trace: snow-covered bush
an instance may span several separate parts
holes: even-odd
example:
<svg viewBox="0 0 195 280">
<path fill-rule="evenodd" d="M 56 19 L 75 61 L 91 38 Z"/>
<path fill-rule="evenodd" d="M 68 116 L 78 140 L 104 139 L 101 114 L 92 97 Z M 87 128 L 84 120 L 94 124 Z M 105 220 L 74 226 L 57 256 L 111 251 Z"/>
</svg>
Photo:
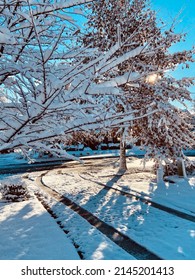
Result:
<svg viewBox="0 0 195 280">
<path fill-rule="evenodd" d="M 164 163 L 163 168 L 164 172 L 164 176 L 168 176 L 177 175 L 179 174 L 179 169 L 178 171 L 179 165 L 178 167 L 179 162 L 175 160 L 173 161 L 166 161 L 168 162 Z M 184 161 L 185 167 L 186 175 L 191 175 L 195 174 L 195 161 L 192 161 L 185 157 Z M 153 171 L 156 173 L 159 166 L 157 162 L 156 162 L 153 168 L 155 169 Z"/>
<path fill-rule="evenodd" d="M 185 163 L 186 169 L 186 171 L 188 175 L 194 175 L 195 173 L 195 161 L 193 160 L 189 160 L 188 158 Z"/>
<path fill-rule="evenodd" d="M 28 191 L 24 182 L 18 178 L 14 178 L 16 179 L 7 179 L 0 183 L 0 191 L 2 195 L 2 199 L 4 199 L 11 202 L 18 202 L 27 200 L 30 196 Z"/>
<path fill-rule="evenodd" d="M 167 163 L 164 169 L 164 176 L 168 176 L 175 175 L 178 173 L 178 169 L 176 164 L 172 163 L 169 163 L 168 165 Z"/>
</svg>

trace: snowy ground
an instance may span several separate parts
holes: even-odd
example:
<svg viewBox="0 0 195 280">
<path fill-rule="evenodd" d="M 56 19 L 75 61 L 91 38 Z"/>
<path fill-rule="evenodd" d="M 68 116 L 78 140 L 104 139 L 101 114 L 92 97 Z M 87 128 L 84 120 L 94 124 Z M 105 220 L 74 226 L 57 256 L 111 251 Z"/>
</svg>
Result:
<svg viewBox="0 0 195 280">
<path fill-rule="evenodd" d="M 32 259 L 51 260 L 68 259 L 77 260 L 79 257 L 75 249 L 63 232 L 42 206 L 31 192 L 31 198 L 27 201 L 11 203 L 1 202 L 0 200 L 0 260 L 16 260 Z"/>
<path fill-rule="evenodd" d="M 144 170 L 138 158 L 128 158 L 128 172 L 122 176 L 117 176 L 118 163 L 116 159 L 88 160 L 84 165 L 79 164 L 67 163 L 66 167 L 49 171 L 43 178 L 45 184 L 54 188 L 103 220 L 148 249 L 164 259 L 195 259 L 195 223 L 175 216 L 129 197 L 125 197 L 114 191 L 105 189 L 102 184 L 127 191 L 138 191 L 143 196 L 150 196 L 151 200 L 195 216 L 195 177 L 191 177 L 186 180 L 176 177 L 172 178 L 176 183 L 166 183 L 160 186 L 156 185 L 155 176 L 151 171 L 153 163 L 149 162 Z M 74 242 L 82 253 L 84 259 L 135 259 L 83 219 L 67 207 L 45 195 L 45 199 L 57 215 L 64 228 L 68 232 L 66 236 L 33 195 L 29 201 L 13 203 L 0 203 L 0 221 L 1 225 L 0 236 L 0 259 L 67 259 L 79 258 L 70 242 Z M 28 179 L 25 179 L 31 192 L 37 189 L 34 179 L 43 172 L 28 173 Z"/>
</svg>

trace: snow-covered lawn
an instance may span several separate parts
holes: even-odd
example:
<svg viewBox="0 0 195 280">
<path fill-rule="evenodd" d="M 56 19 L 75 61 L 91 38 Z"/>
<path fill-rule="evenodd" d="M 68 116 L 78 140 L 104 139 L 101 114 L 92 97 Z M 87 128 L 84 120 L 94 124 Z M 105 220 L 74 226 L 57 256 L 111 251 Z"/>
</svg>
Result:
<svg viewBox="0 0 195 280">
<path fill-rule="evenodd" d="M 104 185 L 128 192 L 139 192 L 139 194 L 159 203 L 191 215 L 195 216 L 195 177 L 190 177 L 186 180 L 175 177 L 170 178 L 176 182 L 158 186 L 155 179 L 155 175 L 151 171 L 153 163 L 149 162 L 144 170 L 139 159 L 128 158 L 128 172 L 122 176 L 117 175 L 118 163 L 116 159 L 88 160 L 84 165 L 68 163 L 65 168 L 59 168 L 48 172 L 43 178 L 44 183 L 76 202 L 102 220 L 120 231 L 159 256 L 164 259 L 195 259 L 195 223 L 178 217 L 153 207 L 133 198 L 124 196 L 113 190 L 108 190 Z M 78 257 L 71 243 L 75 243 L 85 259 L 125 259 L 134 259 L 134 258 L 69 208 L 46 195 L 44 199 L 53 210 L 67 233 L 67 237 L 63 232 L 42 206 L 35 196 L 31 195 L 30 201 L 11 203 L 0 203 L 0 243 L 1 259 L 73 259 Z M 43 172 L 28 173 L 28 179 L 23 179 L 27 182 L 30 192 L 39 190 L 35 183 L 35 178 Z"/>
<path fill-rule="evenodd" d="M 25 260 L 33 260 L 37 259 L 44 260 L 57 260 L 68 259 L 77 260 L 79 257 L 76 250 L 67 238 L 63 231 L 58 226 L 34 195 L 31 192 L 31 197 L 28 201 L 7 203 L 0 201 L 0 260 Z"/>
<path fill-rule="evenodd" d="M 164 259 L 195 259 L 195 223 L 175 216 L 147 205 L 133 198 L 126 197 L 114 191 L 106 189 L 101 184 L 127 191 L 134 190 L 141 192 L 142 196 L 149 195 L 153 201 L 195 216 L 195 178 L 192 177 L 187 180 L 175 177 L 170 179 L 177 181 L 175 184 L 167 183 L 158 187 L 155 179 L 155 175 L 148 171 L 152 168 L 153 163 L 149 161 L 144 171 L 139 159 L 134 159 L 130 158 L 128 165 L 129 170 L 124 176 L 116 176 L 117 170 L 117 164 L 116 160 L 105 159 L 105 160 L 87 163 L 83 166 L 78 166 L 77 170 L 70 168 L 55 170 L 48 173 L 43 179 L 46 185 L 50 186 L 71 199 L 107 223 L 111 225 L 140 244 L 141 244 Z"/>
</svg>

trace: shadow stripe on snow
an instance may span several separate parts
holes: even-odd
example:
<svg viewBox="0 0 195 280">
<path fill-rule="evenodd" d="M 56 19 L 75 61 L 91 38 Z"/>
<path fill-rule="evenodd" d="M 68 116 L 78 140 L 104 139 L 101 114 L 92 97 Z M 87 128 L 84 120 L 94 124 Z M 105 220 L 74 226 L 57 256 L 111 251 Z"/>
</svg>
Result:
<svg viewBox="0 0 195 280">
<path fill-rule="evenodd" d="M 104 189 L 113 191 L 118 192 L 122 195 L 128 197 L 134 197 L 135 199 L 140 201 L 144 203 L 144 204 L 148 204 L 152 207 L 162 211 L 167 212 L 167 213 L 178 217 L 192 222 L 195 222 L 195 216 L 191 215 L 175 209 L 158 203 L 152 200 L 150 196 L 146 196 L 149 198 L 143 197 L 141 193 L 132 189 L 128 192 L 112 187 L 97 181 L 93 180 L 89 178 L 84 178 L 83 176 L 79 175 L 83 180 L 88 180 L 99 185 L 104 187 Z M 132 193 L 133 192 L 135 193 Z"/>
<path fill-rule="evenodd" d="M 48 186 L 43 183 L 42 178 L 45 174 L 45 173 L 40 176 L 36 178 L 36 183 L 41 187 L 43 191 L 47 192 L 50 196 L 54 197 L 57 201 L 62 203 L 78 214 L 91 224 L 93 226 L 105 235 L 116 244 L 133 256 L 137 259 L 140 260 L 161 260 L 161 258 L 143 246 L 139 244 L 113 227 L 104 222 L 90 212 L 80 206 L 68 198 L 62 195 L 55 190 L 52 189 Z"/>
</svg>

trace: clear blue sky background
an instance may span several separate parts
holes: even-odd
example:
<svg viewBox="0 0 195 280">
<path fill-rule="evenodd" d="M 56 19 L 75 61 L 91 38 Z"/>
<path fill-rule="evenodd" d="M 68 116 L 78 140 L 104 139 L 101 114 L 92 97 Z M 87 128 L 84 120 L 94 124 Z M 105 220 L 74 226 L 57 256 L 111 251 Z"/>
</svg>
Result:
<svg viewBox="0 0 195 280">
<path fill-rule="evenodd" d="M 195 0 L 151 0 L 152 9 L 153 7 L 157 11 L 158 17 L 162 19 L 166 24 L 170 25 L 177 16 L 177 19 L 178 23 L 177 23 L 175 31 L 179 33 L 187 33 L 186 41 L 175 45 L 172 49 L 173 51 L 177 51 L 185 49 L 191 49 L 192 46 L 195 46 Z M 180 78 L 187 76 L 195 77 L 195 63 L 190 64 L 190 69 L 183 70 L 179 67 L 175 72 L 174 70 L 173 76 Z M 191 92 L 195 93 L 195 86 L 191 87 Z M 195 94 L 193 94 L 193 98 L 195 98 Z"/>
</svg>

